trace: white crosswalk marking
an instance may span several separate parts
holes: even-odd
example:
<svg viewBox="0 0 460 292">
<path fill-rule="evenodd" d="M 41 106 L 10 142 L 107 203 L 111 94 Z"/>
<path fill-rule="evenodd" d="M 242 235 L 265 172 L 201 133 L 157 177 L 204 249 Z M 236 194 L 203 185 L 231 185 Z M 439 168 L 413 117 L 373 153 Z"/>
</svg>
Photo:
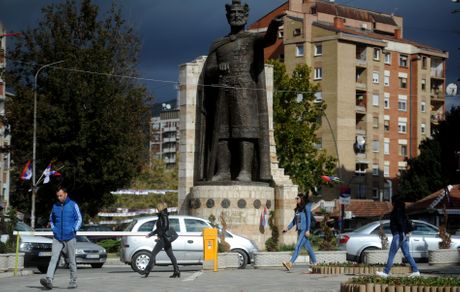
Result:
<svg viewBox="0 0 460 292">
<path fill-rule="evenodd" d="M 195 279 L 203 274 L 203 272 L 199 271 L 200 272 L 196 272 L 192 274 L 192 275 L 188 277 L 181 281 L 184 281 L 182 282 L 189 281 L 194 281 Z"/>
</svg>

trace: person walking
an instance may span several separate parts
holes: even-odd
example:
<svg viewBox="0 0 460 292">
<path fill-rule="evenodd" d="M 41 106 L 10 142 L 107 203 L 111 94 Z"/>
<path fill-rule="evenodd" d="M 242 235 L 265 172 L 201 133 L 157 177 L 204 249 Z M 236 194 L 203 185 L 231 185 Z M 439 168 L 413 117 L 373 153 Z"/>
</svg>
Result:
<svg viewBox="0 0 460 292">
<path fill-rule="evenodd" d="M 408 241 L 410 233 L 412 230 L 412 228 L 406 214 L 405 209 L 405 203 L 400 197 L 396 196 L 392 198 L 392 202 L 393 208 L 390 217 L 390 227 L 392 235 L 393 236 L 388 255 L 387 263 L 383 271 L 377 271 L 376 274 L 381 277 L 387 278 L 393 265 L 393 260 L 400 247 L 403 253 L 403 254 L 410 265 L 412 269 L 412 273 L 408 277 L 417 277 L 421 275 L 414 260 L 409 251 L 409 245 Z"/>
<path fill-rule="evenodd" d="M 310 242 L 309 238 L 311 234 L 310 232 L 311 222 L 311 207 L 312 205 L 307 196 L 299 193 L 295 198 L 296 202 L 295 213 L 293 220 L 289 224 L 286 229 L 282 230 L 284 234 L 293 227 L 295 226 L 298 233 L 298 240 L 293 253 L 289 262 L 282 262 L 283 265 L 289 272 L 292 268 L 293 264 L 296 260 L 299 254 L 301 248 L 304 246 L 309 254 L 310 258 L 310 264 L 315 265 L 316 263 L 316 257 Z"/>
<path fill-rule="evenodd" d="M 169 215 L 167 209 L 167 203 L 161 202 L 157 204 L 158 215 L 158 219 L 156 222 L 156 228 L 145 236 L 148 238 L 154 235 L 157 235 L 156 244 L 151 253 L 149 261 L 143 273 L 143 274 L 146 279 L 149 275 L 154 264 L 156 256 L 163 248 L 170 259 L 174 267 L 174 271 L 170 278 L 180 278 L 180 273 L 176 258 L 173 253 L 172 248 L 171 242 L 169 242 L 165 235 L 166 231 L 169 230 Z"/>
<path fill-rule="evenodd" d="M 58 187 L 56 194 L 58 202 L 53 205 L 50 215 L 50 225 L 53 232 L 52 255 L 48 267 L 47 274 L 45 278 L 40 279 L 40 283 L 47 289 L 52 289 L 54 276 L 61 253 L 65 256 L 66 260 L 69 264 L 70 272 L 70 281 L 68 287 L 70 289 L 77 287 L 77 271 L 75 255 L 76 245 L 76 233 L 80 228 L 82 222 L 82 218 L 78 204 L 69 198 L 66 188 L 62 187 Z"/>
</svg>

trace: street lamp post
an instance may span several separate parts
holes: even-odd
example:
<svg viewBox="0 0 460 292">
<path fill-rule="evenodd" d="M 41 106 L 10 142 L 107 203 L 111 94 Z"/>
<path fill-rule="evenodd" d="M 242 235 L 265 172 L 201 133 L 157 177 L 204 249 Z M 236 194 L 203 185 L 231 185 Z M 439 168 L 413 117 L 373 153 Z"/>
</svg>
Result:
<svg viewBox="0 0 460 292">
<path fill-rule="evenodd" d="M 36 121 L 37 117 L 37 80 L 40 72 L 44 69 L 64 62 L 64 59 L 59 61 L 53 62 L 42 66 L 38 69 L 35 75 L 34 84 L 34 100 L 33 123 L 33 147 L 32 170 L 32 196 L 31 219 L 31 225 L 32 229 L 35 229 L 35 203 L 37 191 L 36 172 L 36 137 L 37 125 Z"/>
</svg>

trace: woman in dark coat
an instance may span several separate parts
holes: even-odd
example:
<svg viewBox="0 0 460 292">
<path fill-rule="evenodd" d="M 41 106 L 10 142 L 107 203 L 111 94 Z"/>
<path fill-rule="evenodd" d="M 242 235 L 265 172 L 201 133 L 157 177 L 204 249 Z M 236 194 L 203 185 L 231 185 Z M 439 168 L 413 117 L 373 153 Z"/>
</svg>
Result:
<svg viewBox="0 0 460 292">
<path fill-rule="evenodd" d="M 174 267 L 174 273 L 169 278 L 180 278 L 180 272 L 177 263 L 177 261 L 173 253 L 171 243 L 165 237 L 165 233 L 169 228 L 169 220 L 167 208 L 167 203 L 161 202 L 157 204 L 158 215 L 158 219 L 156 222 L 156 229 L 149 233 L 146 237 L 150 237 L 157 234 L 156 244 L 151 253 L 151 256 L 149 262 L 144 271 L 144 277 L 148 277 L 153 265 L 155 261 L 156 256 L 163 248 L 170 259 Z"/>
<path fill-rule="evenodd" d="M 403 253 L 403 254 L 408 262 L 411 266 L 412 272 L 409 277 L 416 277 L 421 275 L 414 260 L 409 251 L 409 236 L 412 229 L 409 225 L 410 223 L 407 217 L 405 210 L 405 204 L 403 200 L 399 197 L 393 197 L 392 203 L 393 205 L 393 209 L 390 215 L 390 227 L 392 234 L 392 240 L 389 251 L 387 263 L 385 267 L 383 272 L 379 271 L 377 273 L 378 276 L 384 277 L 388 277 L 390 271 L 393 264 L 394 258 L 400 247 Z"/>
</svg>

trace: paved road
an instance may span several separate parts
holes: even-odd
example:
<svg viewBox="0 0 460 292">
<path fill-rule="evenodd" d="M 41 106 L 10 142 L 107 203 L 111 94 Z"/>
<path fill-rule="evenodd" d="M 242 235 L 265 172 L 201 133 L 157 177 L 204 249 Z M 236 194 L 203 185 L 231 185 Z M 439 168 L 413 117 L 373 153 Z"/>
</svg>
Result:
<svg viewBox="0 0 460 292">
<path fill-rule="evenodd" d="M 134 292 L 141 291 L 248 291 L 285 291 L 289 288 L 289 292 L 300 291 L 323 292 L 338 291 L 340 282 L 346 280 L 347 276 L 332 276 L 312 275 L 301 273 L 306 269 L 298 267 L 291 272 L 286 272 L 281 269 L 267 269 L 261 270 L 249 268 L 245 270 L 222 270 L 218 272 L 208 271 L 202 271 L 197 267 L 182 267 L 181 279 L 170 279 L 169 276 L 173 273 L 169 267 L 156 267 L 148 278 L 143 278 L 138 274 L 133 272 L 129 266 L 119 266 L 108 266 L 101 269 L 79 268 L 78 272 L 79 278 L 77 291 L 105 291 L 130 291 Z M 0 279 L 0 291 L 10 292 L 19 291 L 44 291 L 38 280 L 44 275 L 38 274 L 33 274 L 27 276 L 6 278 Z M 69 271 L 65 269 L 58 269 L 54 283 L 56 287 L 52 290 L 60 291 L 67 288 Z"/>
<path fill-rule="evenodd" d="M 189 292 L 200 291 L 292 291 L 322 292 L 339 291 L 340 283 L 352 276 L 336 275 L 331 276 L 314 274 L 303 274 L 306 267 L 298 265 L 290 272 L 286 272 L 282 268 L 270 269 L 254 269 L 249 267 L 244 270 L 222 270 L 218 272 L 202 271 L 200 266 L 189 266 L 181 267 L 181 279 L 170 279 L 169 277 L 172 273 L 171 267 L 155 267 L 153 271 L 148 278 L 143 278 L 138 274 L 133 272 L 128 265 L 108 265 L 100 269 L 94 269 L 87 267 L 79 267 L 78 291 L 104 292 L 111 291 L 135 292 L 140 291 L 185 291 Z M 44 291 L 43 287 L 38 283 L 43 274 L 30 274 L 20 277 L 0 278 L 0 291 L 10 292 L 21 291 Z M 453 274 L 460 275 L 460 266 L 450 267 L 435 267 L 420 263 L 419 267 L 423 275 L 428 276 Z M 55 279 L 55 291 L 60 291 L 67 288 L 69 273 L 68 269 L 58 269 Z"/>
</svg>

